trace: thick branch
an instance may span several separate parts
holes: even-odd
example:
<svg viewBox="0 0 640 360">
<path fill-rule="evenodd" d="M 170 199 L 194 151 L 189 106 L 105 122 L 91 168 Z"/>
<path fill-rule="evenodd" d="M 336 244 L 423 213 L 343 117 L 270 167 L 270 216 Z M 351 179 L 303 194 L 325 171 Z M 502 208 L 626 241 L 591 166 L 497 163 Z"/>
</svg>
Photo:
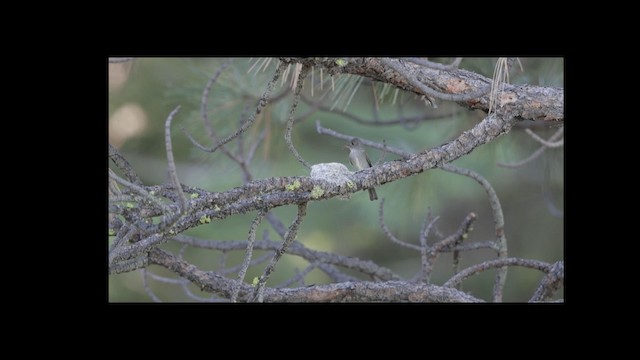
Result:
<svg viewBox="0 0 640 360">
<path fill-rule="evenodd" d="M 389 281 L 387 282 L 347 282 L 298 288 L 269 288 L 265 289 L 263 301 L 268 302 L 483 302 L 483 301 L 455 289 L 400 281 Z M 187 279 L 204 291 L 212 292 L 228 299 L 236 282 L 210 271 L 203 271 L 192 265 L 160 249 L 153 249 L 149 254 L 150 263 L 160 265 Z M 239 291 L 238 301 L 246 301 L 253 294 L 254 288 L 248 285 L 242 284 Z"/>
<path fill-rule="evenodd" d="M 426 170 L 441 166 L 470 152 L 478 146 L 488 142 L 509 130 L 513 123 L 513 119 L 492 114 L 473 128 L 464 132 L 455 140 L 436 148 L 424 151 L 405 160 L 395 160 L 360 171 L 352 175 L 353 184 L 338 185 L 307 177 L 286 177 L 255 180 L 244 185 L 224 192 L 209 192 L 199 189 L 184 187 L 185 191 L 197 193 L 198 197 L 189 201 L 189 211 L 173 225 L 171 230 L 176 234 L 200 224 L 203 219 L 223 219 L 229 216 L 265 208 L 271 208 L 317 200 L 323 200 L 367 189 L 421 173 Z M 147 189 L 156 191 L 164 196 L 171 196 L 172 190 L 165 187 L 148 187 Z"/>
<path fill-rule="evenodd" d="M 120 153 L 113 145 L 109 144 L 109 152 L 108 154 L 110 158 L 119 169 L 123 171 L 125 177 L 132 183 L 139 186 L 144 185 L 130 164 Z"/>
<path fill-rule="evenodd" d="M 393 85 L 401 89 L 413 92 L 419 95 L 427 95 L 420 87 L 415 85 L 415 81 L 425 84 L 442 93 L 457 96 L 464 94 L 479 93 L 491 84 L 492 80 L 476 73 L 460 69 L 450 70 L 433 69 L 415 64 L 402 60 L 391 60 L 396 66 L 401 67 L 408 74 L 412 81 L 401 75 L 396 71 L 383 64 L 383 59 L 377 58 L 350 58 L 346 64 L 340 67 L 335 58 L 281 58 L 285 62 L 296 62 L 327 69 L 331 75 L 341 73 L 358 75 Z M 504 90 L 498 100 L 500 112 L 509 114 L 518 119 L 556 121 L 564 121 L 564 89 L 526 85 L 518 85 L 504 84 Z M 489 94 L 485 94 L 480 97 L 468 100 L 456 101 L 459 105 L 473 110 L 478 109 L 488 113 L 489 107 Z"/>
</svg>

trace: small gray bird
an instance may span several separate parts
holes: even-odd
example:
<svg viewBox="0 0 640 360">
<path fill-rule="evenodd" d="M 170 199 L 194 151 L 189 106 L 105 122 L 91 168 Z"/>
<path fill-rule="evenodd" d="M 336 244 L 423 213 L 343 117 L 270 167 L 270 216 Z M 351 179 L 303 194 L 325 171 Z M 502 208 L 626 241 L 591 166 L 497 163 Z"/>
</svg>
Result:
<svg viewBox="0 0 640 360">
<path fill-rule="evenodd" d="M 349 158 L 351 164 L 355 167 L 357 171 L 362 170 L 366 168 L 372 167 L 371 161 L 365 151 L 363 146 L 361 142 L 358 138 L 354 138 L 348 143 L 343 147 L 350 149 Z M 374 188 L 368 188 L 369 196 L 371 201 L 378 200 L 377 194 Z"/>
</svg>

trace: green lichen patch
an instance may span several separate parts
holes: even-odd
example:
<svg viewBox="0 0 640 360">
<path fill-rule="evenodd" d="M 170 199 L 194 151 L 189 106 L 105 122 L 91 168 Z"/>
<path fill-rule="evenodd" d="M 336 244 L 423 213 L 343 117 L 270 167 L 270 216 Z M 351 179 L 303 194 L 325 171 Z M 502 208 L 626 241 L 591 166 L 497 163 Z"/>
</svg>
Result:
<svg viewBox="0 0 640 360">
<path fill-rule="evenodd" d="M 315 185 L 312 190 L 310 194 L 311 198 L 316 199 L 320 197 L 324 194 L 324 190 L 320 187 L 321 186 Z"/>
<path fill-rule="evenodd" d="M 286 185 L 285 188 L 288 191 L 295 191 L 295 190 L 300 188 L 301 186 L 301 185 L 300 181 L 296 180 L 295 180 L 293 184 Z"/>
</svg>

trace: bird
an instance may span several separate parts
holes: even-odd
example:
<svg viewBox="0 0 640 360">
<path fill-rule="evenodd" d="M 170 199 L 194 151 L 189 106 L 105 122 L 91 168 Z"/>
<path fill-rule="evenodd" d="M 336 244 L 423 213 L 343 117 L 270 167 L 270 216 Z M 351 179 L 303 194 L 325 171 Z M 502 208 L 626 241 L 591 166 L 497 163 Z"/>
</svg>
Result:
<svg viewBox="0 0 640 360">
<path fill-rule="evenodd" d="M 372 167 L 371 161 L 365 151 L 362 142 L 358 138 L 354 138 L 343 147 L 350 149 L 349 160 L 351 164 L 355 167 L 357 171 Z M 370 188 L 368 189 L 370 201 L 378 200 L 377 194 L 374 188 Z"/>
</svg>

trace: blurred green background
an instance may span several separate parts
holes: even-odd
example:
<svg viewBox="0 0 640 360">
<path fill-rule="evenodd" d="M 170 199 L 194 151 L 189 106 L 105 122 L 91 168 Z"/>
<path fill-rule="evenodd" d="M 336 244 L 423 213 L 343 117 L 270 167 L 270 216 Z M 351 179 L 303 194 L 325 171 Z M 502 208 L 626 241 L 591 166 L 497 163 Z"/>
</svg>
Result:
<svg viewBox="0 0 640 360">
<path fill-rule="evenodd" d="M 182 125 L 205 146 L 211 146 L 199 114 L 202 92 L 209 79 L 226 59 L 196 58 L 139 58 L 129 62 L 109 65 L 109 142 L 123 153 L 147 185 L 167 182 L 164 122 L 168 114 L 178 105 L 182 106 L 173 123 L 173 147 L 181 182 L 212 191 L 222 191 L 242 185 L 242 174 L 238 166 L 220 152 L 206 153 L 194 147 L 179 129 Z M 413 94 L 388 90 L 382 101 L 375 103 L 371 81 L 363 80 L 347 107 L 348 91 L 340 99 L 340 87 L 351 87 L 355 81 L 342 76 L 333 78 L 336 91 L 330 92 L 331 80 L 325 71 L 321 90 L 319 70 L 315 69 L 313 78 L 306 78 L 303 95 L 315 102 L 326 92 L 324 106 L 347 112 L 366 120 L 373 120 L 375 112 L 381 121 L 422 114 L 456 115 L 419 123 L 390 126 L 374 126 L 359 124 L 343 116 L 327 111 L 316 111 L 296 124 L 292 137 L 298 151 L 309 163 L 342 162 L 351 169 L 343 141 L 316 133 L 315 120 L 336 131 L 416 152 L 437 146 L 454 138 L 483 119 L 485 114 L 479 111 L 469 111 L 455 104 L 439 101 L 435 110 Z M 458 166 L 475 170 L 491 182 L 501 201 L 505 218 L 509 256 L 552 262 L 564 259 L 564 159 L 563 148 L 550 149 L 533 162 L 516 169 L 499 168 L 496 162 L 517 162 L 528 156 L 540 146 L 519 126 L 509 133 L 454 162 Z M 470 211 L 479 217 L 467 242 L 486 241 L 494 239 L 494 224 L 485 191 L 472 179 L 438 170 L 430 171 L 379 187 L 378 196 L 385 199 L 385 222 L 397 238 L 418 245 L 418 234 L 428 210 L 439 218 L 436 229 L 446 236 L 455 231 Z M 378 202 L 369 202 L 367 191 L 354 194 L 349 200 L 334 199 L 310 203 L 297 238 L 309 248 L 370 260 L 408 278 L 420 270 L 420 253 L 391 243 L 383 234 L 378 223 Z M 237 130 L 241 113 L 251 114 L 275 69 L 276 59 L 267 64 L 262 59 L 236 58 L 211 88 L 208 106 L 209 119 L 220 138 Z M 290 154 L 284 141 L 284 128 L 292 98 L 290 91 L 283 99 L 267 108 L 244 137 L 245 144 L 251 144 L 262 130 L 266 131 L 265 141 L 261 144 L 250 167 L 255 178 L 309 174 Z M 510 83 L 564 87 L 563 58 L 520 58 L 524 71 L 517 65 L 510 72 Z M 245 240 L 255 212 L 212 222 L 191 230 L 185 234 L 212 240 Z M 152 299 L 144 292 L 141 271 L 109 276 L 109 300 L 115 302 L 146 302 Z M 510 267 L 503 300 L 515 302 L 529 300 L 543 273 L 525 268 Z M 490 301 L 495 270 L 473 276 L 463 283 L 463 291 Z M 222 258 L 219 253 L 202 249 L 186 248 L 183 257 L 203 270 L 215 270 Z M 269 287 L 280 283 L 308 265 L 302 258 L 285 256 L 268 282 Z M 149 286 L 162 301 L 192 301 L 179 285 L 164 284 L 150 278 Z M 497 58 L 465 58 L 459 67 L 491 78 Z M 450 252 L 439 257 L 431 277 L 432 283 L 440 285 L 452 276 L 451 256 Z M 480 250 L 462 253 L 460 269 L 495 257 L 493 250 Z M 287 227 L 295 217 L 295 205 L 273 210 Z M 558 128 L 526 121 L 541 138 L 549 138 Z M 305 284 L 320 284 L 330 281 L 320 270 L 314 270 L 305 277 Z M 230 253 L 226 260 L 227 266 L 241 263 L 244 251 Z M 259 227 L 258 238 L 266 229 L 273 240 L 281 240 L 266 220 Z M 266 263 L 249 269 L 245 278 L 248 282 L 260 275 Z M 281 94 L 291 83 L 290 75 L 285 84 L 279 81 L 272 95 Z M 159 275 L 176 277 L 157 265 L 149 269 Z M 307 114 L 310 107 L 301 101 L 295 115 Z M 171 242 L 161 247 L 177 253 L 181 246 Z M 381 152 L 368 148 L 372 162 L 378 161 Z M 209 296 L 189 284 L 189 288 L 196 296 Z M 448 63 L 452 58 L 435 58 L 429 60 Z M 236 141 L 227 145 L 230 150 L 236 150 Z M 384 161 L 395 159 L 394 155 L 386 154 Z M 383 89 L 378 83 L 374 88 L 378 93 Z M 564 298 L 562 289 L 554 298 Z M 429 243 L 436 241 L 432 231 Z M 264 253 L 256 251 L 254 259 Z"/>
</svg>

